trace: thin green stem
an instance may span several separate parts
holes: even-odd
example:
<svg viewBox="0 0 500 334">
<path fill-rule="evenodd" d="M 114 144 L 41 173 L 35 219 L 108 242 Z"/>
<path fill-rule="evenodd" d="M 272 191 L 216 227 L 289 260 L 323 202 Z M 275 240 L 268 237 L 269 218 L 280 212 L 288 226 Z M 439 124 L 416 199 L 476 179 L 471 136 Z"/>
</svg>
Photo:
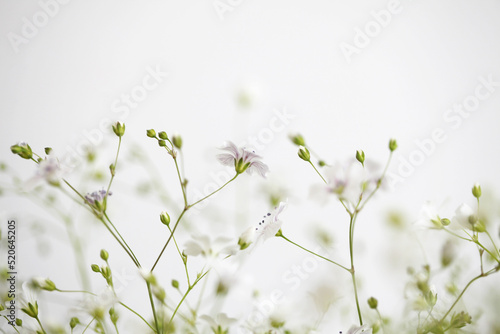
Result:
<svg viewBox="0 0 500 334">
<path fill-rule="evenodd" d="M 190 279 L 188 270 L 187 265 L 184 261 L 183 258 L 182 253 L 179 248 L 175 238 L 175 236 L 172 236 L 175 246 L 179 255 L 180 256 L 184 266 L 187 279 L 187 283 L 189 287 L 190 283 Z M 173 233 L 169 225 L 168 228 L 171 234 Z"/>
<path fill-rule="evenodd" d="M 370 200 L 380 187 L 384 178 L 385 178 L 385 174 L 387 173 L 388 167 L 389 166 L 392 159 L 393 152 L 391 151 L 388 159 L 380 178 L 378 179 L 377 184 L 375 188 L 368 196 L 363 203 L 359 208 L 358 211 L 361 211 L 368 201 Z"/>
<path fill-rule="evenodd" d="M 132 255 L 128 249 L 114 233 L 103 218 L 101 217 L 99 217 L 99 219 L 112 235 L 116 240 L 129 256 L 137 267 L 140 267 L 140 265 L 135 258 L 133 254 Z"/>
<path fill-rule="evenodd" d="M 328 183 L 322 175 L 317 169 L 311 161 L 310 160 L 308 161 L 314 169 L 324 182 L 325 184 L 329 184 Z"/>
<path fill-rule="evenodd" d="M 185 185 L 181 175 L 179 167 L 176 156 L 174 154 L 173 156 L 173 160 L 174 160 L 177 173 L 180 184 L 182 191 L 184 201 L 184 205 L 186 206 L 188 205 L 187 201 L 187 197 L 186 192 Z"/>
<path fill-rule="evenodd" d="M 327 261 L 333 264 L 338 266 L 343 269 L 349 272 L 350 272 L 350 269 L 338 263 L 320 255 L 292 241 L 286 237 L 282 234 L 280 236 L 285 240 L 294 245 L 298 247 L 307 252 L 311 253 L 311 254 Z"/>
<path fill-rule="evenodd" d="M 495 243 L 489 232 L 486 230 L 485 232 L 489 238 L 497 254 L 498 253 L 500 256 L 500 252 Z"/>
<path fill-rule="evenodd" d="M 126 242 L 125 240 L 121 235 L 118 230 L 112 222 L 108 216 L 106 212 L 103 212 L 104 216 L 109 223 L 113 228 L 124 244 L 128 249 L 131 254 L 135 260 L 136 265 L 140 267 L 140 263 L 136 257 L 134 253 L 130 247 Z"/>
<path fill-rule="evenodd" d="M 119 137 L 119 141 L 117 150 L 114 163 L 113 166 L 113 172 L 111 173 L 111 177 L 108 185 L 107 190 L 105 197 L 105 199 L 106 201 L 113 181 L 115 176 L 115 171 L 117 163 L 121 145 L 121 137 Z"/>
<path fill-rule="evenodd" d="M 175 232 L 175 231 L 179 224 L 183 216 L 188 209 L 187 206 L 181 213 L 178 218 L 170 234 L 170 235 L 161 251 L 153 265 L 150 271 L 153 272 L 157 264 L 164 252 L 169 243 L 173 236 Z"/>
<path fill-rule="evenodd" d="M 95 317 L 93 317 L 89 323 L 87 325 L 83 331 L 82 334 L 86 332 L 86 331 L 95 319 Z"/>
<path fill-rule="evenodd" d="M 8 316 L 3 315 L 3 316 L 6 320 L 8 323 L 9 324 L 11 324 L 12 327 L 18 334 L 19 332 L 14 324 L 11 323 L 11 321 L 6 317 Z"/>
<path fill-rule="evenodd" d="M 353 283 L 356 304 L 360 325 L 361 327 L 363 324 L 362 315 L 361 313 L 358 295 L 357 289 L 357 285 L 355 276 L 354 261 L 354 251 L 353 253 L 354 245 L 354 227 L 356 219 L 357 213 L 353 213 L 355 214 L 350 214 L 349 238 L 349 244 L 350 260 L 351 266 L 350 271 Z M 359 206 L 359 201 L 358 204 Z"/>
<path fill-rule="evenodd" d="M 466 291 L 473 282 L 486 275 L 487 274 L 480 274 L 467 283 L 467 284 L 459 295 L 455 301 L 444 315 L 439 322 L 443 322 L 448 315 L 456 305 Z"/>
<path fill-rule="evenodd" d="M 162 333 L 160 330 L 159 323 L 157 317 L 155 306 L 154 302 L 151 288 L 150 283 L 146 281 L 150 303 L 151 306 L 154 319 L 154 324 L 156 329 L 156 333 L 160 334 Z"/>
<path fill-rule="evenodd" d="M 223 185 L 219 188 L 208 195 L 197 201 L 185 207 L 188 209 L 203 201 L 221 190 L 227 185 L 231 182 L 236 179 L 239 174 L 237 173 L 233 178 L 228 181 Z"/>
<path fill-rule="evenodd" d="M 353 284 L 355 297 L 357 310 L 359 318 L 360 326 L 364 325 L 363 324 L 363 322 L 360 308 L 356 282 L 355 273 L 354 267 L 353 266 L 351 273 Z"/>
<path fill-rule="evenodd" d="M 123 306 L 123 307 L 127 309 L 131 312 L 135 314 L 137 316 L 150 328 L 155 332 L 155 330 L 141 315 L 131 308 L 125 304 L 121 302 L 118 303 Z"/>
<path fill-rule="evenodd" d="M 46 333 L 45 329 L 44 329 L 42 324 L 38 316 L 34 319 L 36 319 L 43 333 L 46 334 Z"/>
</svg>

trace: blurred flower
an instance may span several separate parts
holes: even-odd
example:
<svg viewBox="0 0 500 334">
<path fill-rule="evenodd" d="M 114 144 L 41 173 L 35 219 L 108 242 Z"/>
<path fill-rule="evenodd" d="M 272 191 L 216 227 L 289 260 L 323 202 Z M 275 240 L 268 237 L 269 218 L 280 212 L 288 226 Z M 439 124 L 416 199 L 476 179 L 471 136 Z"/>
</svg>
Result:
<svg viewBox="0 0 500 334">
<path fill-rule="evenodd" d="M 200 316 L 200 320 L 201 319 L 207 322 L 215 334 L 221 334 L 228 333 L 228 331 L 229 327 L 237 321 L 237 320 L 233 318 L 229 318 L 225 313 L 218 313 L 214 320 L 211 316 L 205 315 Z"/>
<path fill-rule="evenodd" d="M 482 224 L 478 217 L 470 206 L 464 203 L 457 208 L 455 212 L 455 216 L 453 217 L 452 221 L 458 223 L 463 227 L 470 230 L 474 230 L 480 232 L 484 232 L 485 228 L 484 229 L 484 224 Z"/>
<path fill-rule="evenodd" d="M 353 325 L 346 334 L 359 334 L 363 333 L 370 334 L 372 333 L 372 329 L 366 324 L 360 327 Z"/>
<path fill-rule="evenodd" d="M 263 177 L 265 178 L 266 174 L 269 170 L 267 165 L 260 161 L 261 157 L 253 152 L 248 151 L 244 148 L 239 148 L 232 142 L 228 141 L 225 147 L 221 149 L 230 153 L 217 154 L 217 158 L 222 165 L 230 166 L 234 166 L 238 175 L 246 171 L 247 173 L 252 174 L 254 170 Z"/>
<path fill-rule="evenodd" d="M 196 256 L 201 255 L 208 258 L 216 258 L 219 254 L 234 255 L 237 250 L 237 246 L 229 243 L 233 240 L 225 237 L 219 237 L 213 240 L 211 240 L 209 236 L 205 235 L 194 235 L 191 240 L 187 241 L 183 252 L 185 255 L 192 256 Z"/>
<path fill-rule="evenodd" d="M 378 165 L 366 160 L 363 168 L 357 161 L 351 161 L 346 165 L 337 164 L 325 168 L 324 174 L 328 182 L 325 188 L 324 184 L 313 186 L 311 190 L 311 196 L 323 203 L 325 203 L 329 195 L 334 194 L 341 200 L 351 204 L 352 206 L 356 206 L 360 199 L 360 195 L 364 192 L 369 191 L 374 189 L 378 181 Z"/>
</svg>

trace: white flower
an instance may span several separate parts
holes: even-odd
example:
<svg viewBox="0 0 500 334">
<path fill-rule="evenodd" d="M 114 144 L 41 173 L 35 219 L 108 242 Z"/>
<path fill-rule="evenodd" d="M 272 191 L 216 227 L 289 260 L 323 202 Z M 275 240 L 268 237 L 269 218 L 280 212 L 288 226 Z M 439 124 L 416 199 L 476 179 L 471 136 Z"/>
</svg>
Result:
<svg viewBox="0 0 500 334">
<path fill-rule="evenodd" d="M 436 228 L 442 228 L 443 226 L 441 219 L 437 212 L 438 212 L 436 205 L 432 202 L 430 201 L 426 201 L 423 206 L 421 210 L 419 216 L 421 217 L 417 220 L 417 224 L 422 226 L 425 227 L 429 227 L 429 223 L 432 223 L 432 226 Z"/>
<path fill-rule="evenodd" d="M 238 175 L 246 171 L 247 173 L 252 174 L 254 170 L 263 177 L 265 178 L 266 174 L 269 170 L 267 165 L 260 161 L 261 157 L 253 152 L 248 151 L 244 148 L 239 148 L 232 142 L 228 141 L 225 147 L 221 149 L 230 153 L 217 154 L 217 158 L 223 165 L 230 166 L 234 166 Z"/>
<path fill-rule="evenodd" d="M 215 318 L 215 319 L 207 315 L 203 315 L 199 318 L 205 321 L 206 321 L 214 332 L 215 333 L 225 333 L 225 332 L 229 327 L 230 326 L 236 322 L 237 320 L 233 318 L 229 318 L 225 313 L 219 313 Z"/>
<path fill-rule="evenodd" d="M 287 206 L 287 202 L 280 202 L 279 206 L 275 208 L 275 209 L 272 213 L 268 212 L 255 226 L 250 227 L 242 233 L 239 239 L 238 244 L 240 245 L 240 249 L 245 249 L 252 243 L 260 241 L 264 241 L 270 238 L 275 236 L 280 229 L 283 223 L 279 218 L 279 216 Z"/>
<path fill-rule="evenodd" d="M 346 202 L 352 206 L 356 206 L 360 199 L 360 195 L 364 192 L 370 191 L 374 189 L 378 181 L 378 177 L 374 177 L 379 166 L 369 161 L 365 161 L 364 167 L 357 161 L 352 160 L 345 166 L 338 164 L 325 168 L 324 174 L 328 182 L 325 188 L 325 184 L 314 186 L 311 190 L 311 196 L 314 197 L 324 203 L 330 194 L 335 194 L 341 200 Z"/>
<path fill-rule="evenodd" d="M 86 200 L 89 204 L 94 205 L 98 202 L 102 202 L 106 196 L 108 196 L 112 195 L 112 192 L 109 192 L 109 194 L 106 190 L 102 189 L 101 190 L 92 192 L 93 193 L 87 193 L 87 195 L 85 197 Z"/>
<path fill-rule="evenodd" d="M 362 334 L 360 333 L 371 334 L 372 332 L 372 328 L 368 328 L 370 327 L 366 324 L 360 327 L 353 325 L 346 334 Z"/>
<path fill-rule="evenodd" d="M 183 253 L 189 256 L 196 256 L 201 255 L 205 257 L 210 257 L 215 258 L 220 254 L 233 255 L 236 253 L 237 247 L 232 244 L 228 244 L 233 240 L 225 237 L 218 237 L 212 241 L 209 236 L 205 235 L 194 235 L 192 240 L 187 241 L 184 249 Z"/>
<path fill-rule="evenodd" d="M 481 224 L 479 220 L 473 209 L 468 205 L 464 203 L 457 208 L 455 212 L 455 216 L 453 217 L 452 221 L 458 223 L 463 227 L 470 230 L 474 229 L 480 232 Z"/>
<path fill-rule="evenodd" d="M 39 162 L 35 174 L 32 178 L 28 180 L 25 186 L 27 190 L 33 189 L 34 187 L 38 186 L 41 182 L 45 181 L 54 186 L 58 186 L 65 172 L 61 166 L 58 159 L 54 155 L 50 154 L 47 157 Z"/>
</svg>

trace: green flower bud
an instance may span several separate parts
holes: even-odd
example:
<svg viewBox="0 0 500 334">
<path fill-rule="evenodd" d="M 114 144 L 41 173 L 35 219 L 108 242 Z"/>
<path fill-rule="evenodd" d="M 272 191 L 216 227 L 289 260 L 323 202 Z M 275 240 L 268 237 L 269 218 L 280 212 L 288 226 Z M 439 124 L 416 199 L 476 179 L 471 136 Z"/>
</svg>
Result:
<svg viewBox="0 0 500 334">
<path fill-rule="evenodd" d="M 171 282 L 171 284 L 174 288 L 178 289 L 179 287 L 179 282 L 177 280 L 173 279 Z"/>
<path fill-rule="evenodd" d="M 166 293 L 164 289 L 161 287 L 155 287 L 157 288 L 153 289 L 153 293 L 154 295 L 158 300 L 163 302 L 164 301 L 166 297 Z"/>
<path fill-rule="evenodd" d="M 115 326 L 119 318 L 119 316 L 118 314 L 113 307 L 109 309 L 109 313 L 111 322 L 112 322 Z"/>
<path fill-rule="evenodd" d="M 0 304 L 0 312 L 4 310 L 5 310 L 5 306 L 2 304 Z"/>
<path fill-rule="evenodd" d="M 147 130 L 147 136 L 151 138 L 155 138 L 156 137 L 156 133 L 154 129 L 151 129 Z"/>
<path fill-rule="evenodd" d="M 310 153 L 306 147 L 302 146 L 299 148 L 298 155 L 302 160 L 309 162 L 310 160 Z"/>
<path fill-rule="evenodd" d="M 367 302 L 368 302 L 369 307 L 372 309 L 377 309 L 378 305 L 378 300 L 376 298 L 372 297 L 370 297 Z"/>
<path fill-rule="evenodd" d="M 326 162 L 322 160 L 319 160 L 318 163 L 319 166 L 322 167 L 326 166 Z"/>
<path fill-rule="evenodd" d="M 23 323 L 22 319 L 18 318 L 15 320 L 16 326 L 21 327 L 22 327 Z"/>
<path fill-rule="evenodd" d="M 96 264 L 92 264 L 91 267 L 92 271 L 93 271 L 97 273 L 101 272 L 100 271 L 100 267 Z"/>
<path fill-rule="evenodd" d="M 56 290 L 56 286 L 54 282 L 52 280 L 48 279 L 46 279 L 44 283 L 46 284 L 41 288 L 47 291 L 52 291 Z"/>
<path fill-rule="evenodd" d="M 48 155 L 52 152 L 52 148 L 48 147 L 44 148 L 44 151 L 46 155 Z"/>
<path fill-rule="evenodd" d="M 277 237 L 282 237 L 283 235 L 282 231 L 280 228 L 275 235 Z"/>
<path fill-rule="evenodd" d="M 28 303 L 27 308 L 22 308 L 21 310 L 29 316 L 33 318 L 37 318 L 38 316 L 38 305 L 36 301 L 35 302 L 34 304 L 30 302 Z"/>
<path fill-rule="evenodd" d="M 390 139 L 389 144 L 389 148 L 391 152 L 392 152 L 396 150 L 398 146 L 396 140 L 394 139 Z"/>
<path fill-rule="evenodd" d="M 160 217 L 161 222 L 165 225 L 168 226 L 170 222 L 170 217 L 166 211 L 162 211 L 164 212 L 161 212 Z"/>
<path fill-rule="evenodd" d="M 290 138 L 293 143 L 298 146 L 305 146 L 305 141 L 302 135 L 298 134 L 294 135 L 291 135 Z"/>
<path fill-rule="evenodd" d="M 124 134 L 125 130 L 125 126 L 124 124 L 120 122 L 116 122 L 116 123 L 112 125 L 113 132 L 119 137 L 122 137 Z"/>
<path fill-rule="evenodd" d="M 115 174 L 115 166 L 114 164 L 110 164 L 109 169 L 112 176 L 116 175 Z"/>
<path fill-rule="evenodd" d="M 186 265 L 188 260 L 188 256 L 183 252 L 182 253 L 182 258 L 184 265 Z"/>
<path fill-rule="evenodd" d="M 76 325 L 80 323 L 79 319 L 76 317 L 72 317 L 70 320 L 70 328 L 73 329 L 77 326 Z"/>
<path fill-rule="evenodd" d="M 183 141 L 182 143 L 182 138 L 178 135 L 174 135 L 172 139 L 172 142 L 175 147 L 179 149 L 183 148 L 182 147 Z"/>
<path fill-rule="evenodd" d="M 163 141 L 162 139 L 158 141 L 159 146 L 164 147 L 166 147 L 166 143 L 164 139 Z"/>
<path fill-rule="evenodd" d="M 365 157 L 365 153 L 361 150 L 357 150 L 356 153 L 356 159 L 364 166 Z"/>
<path fill-rule="evenodd" d="M 22 158 L 27 159 L 31 159 L 33 155 L 32 149 L 31 148 L 28 144 L 24 143 L 21 143 L 11 146 L 11 152 L 18 155 Z"/>
<path fill-rule="evenodd" d="M 164 131 L 162 131 L 158 133 L 158 137 L 161 139 L 166 140 L 168 139 L 168 136 L 166 132 Z"/>
<path fill-rule="evenodd" d="M 477 183 L 473 185 L 472 192 L 473 196 L 477 198 L 478 200 L 480 197 L 482 192 L 481 191 L 481 186 Z"/>
<path fill-rule="evenodd" d="M 109 257 L 109 256 L 108 252 L 104 249 L 103 248 L 100 252 L 100 256 L 102 260 L 107 261 Z"/>
<path fill-rule="evenodd" d="M 425 294 L 425 299 L 429 306 L 432 307 L 436 304 L 437 300 L 437 293 L 431 289 Z"/>
<path fill-rule="evenodd" d="M 441 220 L 440 218 L 440 222 L 443 226 L 447 226 L 452 222 L 447 218 L 442 218 Z"/>
</svg>

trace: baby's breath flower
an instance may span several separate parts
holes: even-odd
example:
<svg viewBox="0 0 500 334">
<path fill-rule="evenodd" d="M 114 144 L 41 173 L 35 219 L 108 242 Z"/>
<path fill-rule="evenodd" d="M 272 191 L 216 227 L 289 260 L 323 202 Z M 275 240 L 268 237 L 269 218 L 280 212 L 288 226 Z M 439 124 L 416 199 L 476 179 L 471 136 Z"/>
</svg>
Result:
<svg viewBox="0 0 500 334">
<path fill-rule="evenodd" d="M 113 132 L 119 137 L 121 137 L 124 135 L 125 129 L 125 124 L 124 124 L 121 122 L 117 122 L 112 125 Z"/>
<path fill-rule="evenodd" d="M 228 333 L 228 331 L 229 327 L 237 321 L 236 319 L 230 318 L 224 313 L 218 313 L 214 320 L 211 316 L 205 315 L 200 316 L 200 319 L 206 321 L 211 328 L 214 334 L 221 334 Z"/>
<path fill-rule="evenodd" d="M 346 334 L 362 334 L 360 333 L 368 334 L 372 334 L 372 329 L 366 324 L 360 327 L 353 325 Z"/>
<path fill-rule="evenodd" d="M 459 223 L 463 227 L 467 229 L 472 230 L 479 232 L 484 232 L 485 228 L 484 224 L 480 221 L 478 217 L 470 206 L 464 203 L 457 208 L 455 212 L 455 216 L 453 217 L 452 221 Z"/>
<path fill-rule="evenodd" d="M 260 175 L 265 178 L 266 174 L 269 170 L 267 165 L 260 161 L 261 157 L 253 152 L 248 151 L 244 148 L 239 148 L 232 142 L 228 141 L 225 147 L 221 149 L 230 153 L 217 154 L 217 158 L 222 165 L 230 166 L 234 166 L 237 174 L 240 174 L 246 171 L 247 173 L 252 174 L 254 170 Z"/>
<path fill-rule="evenodd" d="M 10 147 L 12 153 L 19 155 L 22 158 L 27 159 L 31 159 L 33 155 L 31 147 L 26 143 L 25 142 L 21 142 L 19 143 Z"/>
<path fill-rule="evenodd" d="M 212 241 L 207 235 L 194 235 L 191 240 L 186 242 L 183 254 L 190 256 L 196 256 L 201 255 L 208 258 L 216 258 L 220 254 L 233 255 L 236 251 L 236 246 L 229 244 L 232 240 L 232 239 L 224 237 L 219 237 Z"/>
<path fill-rule="evenodd" d="M 92 192 L 93 193 L 88 193 L 85 197 L 85 199 L 89 205 L 90 205 L 99 211 L 101 211 L 106 208 L 104 208 L 104 199 L 108 196 L 112 195 L 112 191 L 108 192 L 106 190 L 102 189 L 101 190 Z"/>
</svg>

